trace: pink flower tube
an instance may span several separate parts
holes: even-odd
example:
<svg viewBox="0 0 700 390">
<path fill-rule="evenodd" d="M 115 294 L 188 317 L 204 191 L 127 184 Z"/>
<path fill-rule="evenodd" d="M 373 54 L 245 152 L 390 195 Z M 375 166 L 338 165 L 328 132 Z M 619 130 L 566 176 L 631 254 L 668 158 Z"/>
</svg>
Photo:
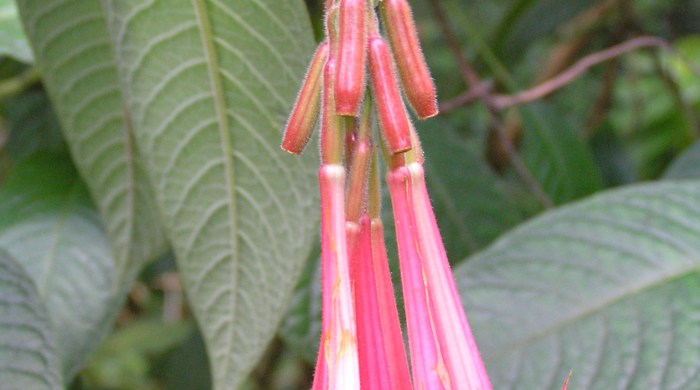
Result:
<svg viewBox="0 0 700 390">
<path fill-rule="evenodd" d="M 320 372 L 325 376 L 325 384 L 320 388 L 333 390 L 337 389 L 360 390 L 355 317 L 348 259 L 345 226 L 345 169 L 339 164 L 325 164 L 320 168 L 319 177 L 321 200 L 321 234 L 322 290 L 323 294 L 322 313 L 322 345 L 323 355 L 318 357 L 325 359 L 325 367 Z"/>
<path fill-rule="evenodd" d="M 380 389 L 411 390 L 411 384 L 396 303 L 385 250 L 382 225 L 380 219 L 372 220 L 366 215 L 361 218 L 358 241 L 353 256 L 353 275 L 360 363 L 360 376 L 363 389 Z"/>
<path fill-rule="evenodd" d="M 423 168 L 418 162 L 391 169 L 387 176 L 394 211 L 402 281 L 405 299 L 410 352 L 413 369 L 413 380 L 416 388 L 441 389 L 491 390 L 491 385 L 463 310 L 426 189 Z"/>
</svg>

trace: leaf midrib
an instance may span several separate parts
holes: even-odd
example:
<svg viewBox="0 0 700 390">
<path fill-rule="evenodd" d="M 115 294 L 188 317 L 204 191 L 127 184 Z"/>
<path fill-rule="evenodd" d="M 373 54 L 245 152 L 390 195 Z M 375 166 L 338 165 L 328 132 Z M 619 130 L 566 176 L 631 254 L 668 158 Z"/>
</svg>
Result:
<svg viewBox="0 0 700 390">
<path fill-rule="evenodd" d="M 230 232 L 231 236 L 229 242 L 231 246 L 232 260 L 232 274 L 230 278 L 232 285 L 236 285 L 238 277 L 238 265 L 236 259 L 238 258 L 237 231 L 237 222 L 236 197 L 233 178 L 234 174 L 233 152 L 225 100 L 219 66 L 214 43 L 214 37 L 204 0 L 192 0 L 196 18 L 201 37 L 212 89 L 222 147 L 227 194 L 230 201 L 227 202 L 228 218 L 231 227 Z M 231 299 L 230 314 L 236 313 L 236 299 L 234 295 Z M 225 354 L 223 367 L 229 367 L 232 354 Z M 228 351 L 232 350 L 231 346 L 233 342 L 231 333 L 227 333 Z M 215 378 L 215 387 L 218 378 Z"/>
<path fill-rule="evenodd" d="M 546 327 L 516 343 L 491 353 L 484 354 L 484 360 L 495 360 L 513 351 L 523 349 L 537 341 L 550 335 L 556 334 L 566 327 L 595 314 L 624 300 L 635 296 L 647 291 L 700 271 L 700 262 L 689 266 L 679 268 L 675 272 L 668 274 L 661 278 L 652 280 L 644 283 L 640 283 L 632 288 L 626 290 L 618 295 L 614 295 L 608 299 L 604 300 L 569 317 L 550 326 Z"/>
</svg>

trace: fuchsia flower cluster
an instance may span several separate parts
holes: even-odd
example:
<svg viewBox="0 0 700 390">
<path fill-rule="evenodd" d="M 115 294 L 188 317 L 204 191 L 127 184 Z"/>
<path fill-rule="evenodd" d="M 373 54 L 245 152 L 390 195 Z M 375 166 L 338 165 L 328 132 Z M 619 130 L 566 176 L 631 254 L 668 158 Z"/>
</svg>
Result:
<svg viewBox="0 0 700 390">
<path fill-rule="evenodd" d="M 311 135 L 320 114 L 321 167 L 319 173 L 321 200 L 322 280 L 322 332 L 313 389 L 453 389 L 490 390 L 491 386 L 461 304 L 426 189 L 420 144 L 406 111 L 399 88 L 418 117 L 424 119 L 438 114 L 435 88 L 421 51 L 409 6 L 406 0 L 328 0 L 326 6 L 326 40 L 317 48 L 286 128 L 282 149 L 300 154 Z M 388 166 L 386 177 L 393 207 L 411 362 L 410 374 L 386 255 L 380 211 L 379 147 Z M 373 135 L 372 118 L 376 111 L 380 137 Z M 381 10 L 382 30 L 376 11 Z"/>
</svg>

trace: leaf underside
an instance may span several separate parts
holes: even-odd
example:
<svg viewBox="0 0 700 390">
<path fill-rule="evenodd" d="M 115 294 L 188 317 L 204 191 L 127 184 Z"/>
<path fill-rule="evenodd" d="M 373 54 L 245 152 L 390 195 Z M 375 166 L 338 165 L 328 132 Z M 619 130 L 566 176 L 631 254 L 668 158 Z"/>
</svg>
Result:
<svg viewBox="0 0 700 390">
<path fill-rule="evenodd" d="M 129 115 L 124 106 L 104 14 L 100 1 L 51 0 L 18 0 L 20 12 L 34 51 L 37 65 L 55 108 L 74 161 L 87 185 L 105 223 L 114 252 L 116 274 L 111 287 L 115 294 L 126 294 L 138 273 L 147 262 L 163 254 L 167 247 L 158 218 L 152 192 L 129 130 Z"/>
<path fill-rule="evenodd" d="M 314 186 L 314 156 L 296 157 L 280 152 L 281 130 L 314 46 L 303 1 L 192 1 L 188 2 L 116 0 L 104 2 L 128 108 L 132 115 L 135 138 L 146 159 L 151 178 L 189 298 L 207 344 L 215 389 L 233 388 L 246 376 L 271 338 L 285 310 L 316 231 L 316 198 L 308 194 Z"/>
<path fill-rule="evenodd" d="M 89 353 L 93 351 L 111 328 L 111 324 L 122 298 L 109 293 L 114 272 L 112 253 L 98 216 L 91 204 L 87 191 L 74 170 L 67 156 L 59 156 L 43 153 L 29 158 L 16 167 L 12 175 L 0 189 L 0 249 L 5 250 L 16 259 L 35 283 L 38 296 L 46 307 L 50 318 L 55 344 L 65 378 L 69 379 L 79 370 Z"/>
<path fill-rule="evenodd" d="M 34 283 L 21 266 L 5 252 L 0 250 L 0 383 L 9 390 L 30 389 L 61 389 L 62 383 L 58 360 L 55 353 L 47 312 L 38 295 Z"/>
<path fill-rule="evenodd" d="M 700 257 L 700 182 L 647 184 L 606 193 L 541 216 L 499 239 L 495 244 L 457 269 L 455 274 L 467 313 L 495 388 L 502 389 L 559 389 L 570 370 L 574 372 L 570 384 L 572 389 L 610 389 L 614 388 L 660 390 L 695 388 L 700 386 L 700 312 Z"/>
</svg>

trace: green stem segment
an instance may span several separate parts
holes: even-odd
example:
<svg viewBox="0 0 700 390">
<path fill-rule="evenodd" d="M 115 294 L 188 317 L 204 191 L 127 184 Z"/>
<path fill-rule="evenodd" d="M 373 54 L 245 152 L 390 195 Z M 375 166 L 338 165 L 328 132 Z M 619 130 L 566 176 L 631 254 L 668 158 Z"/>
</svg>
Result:
<svg viewBox="0 0 700 390">
<path fill-rule="evenodd" d="M 341 118 L 336 114 L 334 96 L 333 90 L 336 64 L 335 59 L 331 56 L 328 60 L 324 69 L 322 125 L 321 132 L 321 158 L 322 164 L 335 164 L 342 165 L 343 161 L 343 128 Z"/>
</svg>

